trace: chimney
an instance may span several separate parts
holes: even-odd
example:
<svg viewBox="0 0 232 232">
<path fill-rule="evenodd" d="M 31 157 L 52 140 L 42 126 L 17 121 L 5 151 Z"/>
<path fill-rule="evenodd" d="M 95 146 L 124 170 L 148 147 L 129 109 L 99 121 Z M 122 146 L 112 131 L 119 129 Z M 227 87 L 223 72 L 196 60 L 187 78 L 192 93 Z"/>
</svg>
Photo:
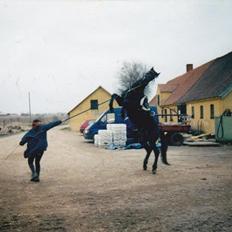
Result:
<svg viewBox="0 0 232 232">
<path fill-rule="evenodd" d="M 186 64 L 186 72 L 188 72 L 192 70 L 193 68 L 193 64 Z"/>
</svg>

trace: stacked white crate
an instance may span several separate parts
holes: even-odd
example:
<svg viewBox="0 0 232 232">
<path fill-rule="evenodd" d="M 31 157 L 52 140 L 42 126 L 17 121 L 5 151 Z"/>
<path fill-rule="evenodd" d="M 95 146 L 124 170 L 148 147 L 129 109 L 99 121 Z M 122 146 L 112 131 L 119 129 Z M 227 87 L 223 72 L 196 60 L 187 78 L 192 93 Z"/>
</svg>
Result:
<svg viewBox="0 0 232 232">
<path fill-rule="evenodd" d="M 107 130 L 112 132 L 113 145 L 116 147 L 125 147 L 126 145 L 127 138 L 126 129 L 126 124 L 107 124 Z"/>
<path fill-rule="evenodd" d="M 98 145 L 99 141 L 98 143 L 99 139 L 98 140 L 99 135 L 97 134 L 95 134 L 94 137 L 94 145 L 97 146 L 98 146 Z"/>
<path fill-rule="evenodd" d="M 107 147 L 122 148 L 126 146 L 127 137 L 126 128 L 126 124 L 107 124 L 107 129 L 105 130 L 99 130 L 97 134 L 94 136 L 94 142 L 95 146 L 102 147 Z"/>
<path fill-rule="evenodd" d="M 98 136 L 96 136 L 96 144 L 101 147 L 112 144 L 113 140 L 112 135 L 112 131 L 108 130 L 99 130 L 98 132 Z"/>
</svg>

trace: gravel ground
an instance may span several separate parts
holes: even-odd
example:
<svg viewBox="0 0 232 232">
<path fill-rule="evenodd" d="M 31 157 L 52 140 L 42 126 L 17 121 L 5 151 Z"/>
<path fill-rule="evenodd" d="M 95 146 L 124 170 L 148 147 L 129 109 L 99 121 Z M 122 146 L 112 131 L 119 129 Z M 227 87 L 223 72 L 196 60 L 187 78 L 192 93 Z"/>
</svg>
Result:
<svg viewBox="0 0 232 232">
<path fill-rule="evenodd" d="M 142 162 L 145 154 L 143 150 L 120 150 L 110 151 L 94 147 L 93 144 L 85 143 L 82 137 L 76 133 L 58 128 L 49 131 L 49 147 L 42 160 L 42 170 L 40 183 L 30 183 L 30 174 L 26 161 L 23 157 L 23 147 L 18 147 L 14 153 L 7 158 L 8 154 L 12 151 L 22 135 L 0 138 L 0 231 L 28 231 L 32 232 L 43 231 L 82 231 L 144 231 L 161 232 L 181 231 L 185 232 L 200 231 L 205 232 L 232 231 L 232 146 L 212 147 L 170 147 L 168 154 L 169 161 L 172 165 L 167 167 L 159 161 L 157 175 L 151 175 L 151 168 L 154 157 L 151 157 L 147 171 L 142 171 Z"/>
</svg>

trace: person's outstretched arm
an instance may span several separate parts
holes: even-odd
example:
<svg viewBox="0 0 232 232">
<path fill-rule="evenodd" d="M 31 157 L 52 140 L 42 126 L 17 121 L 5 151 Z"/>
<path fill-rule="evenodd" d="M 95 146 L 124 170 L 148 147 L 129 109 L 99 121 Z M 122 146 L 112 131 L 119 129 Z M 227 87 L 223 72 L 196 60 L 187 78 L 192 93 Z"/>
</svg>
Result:
<svg viewBox="0 0 232 232">
<path fill-rule="evenodd" d="M 29 137 L 29 132 L 27 132 L 22 138 L 19 144 L 20 145 L 22 146 L 27 143 L 30 136 Z"/>
<path fill-rule="evenodd" d="M 63 122 L 60 120 L 56 120 L 58 121 L 51 122 L 47 124 L 43 125 L 43 129 L 47 131 L 48 130 L 52 128 L 61 124 Z"/>
</svg>

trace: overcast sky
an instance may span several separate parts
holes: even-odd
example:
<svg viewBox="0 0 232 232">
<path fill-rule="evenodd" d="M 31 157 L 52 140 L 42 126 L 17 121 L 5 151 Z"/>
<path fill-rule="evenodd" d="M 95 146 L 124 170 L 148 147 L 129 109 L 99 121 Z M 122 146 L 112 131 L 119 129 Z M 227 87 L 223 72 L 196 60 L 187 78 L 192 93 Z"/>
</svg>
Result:
<svg viewBox="0 0 232 232">
<path fill-rule="evenodd" d="M 117 91 L 117 74 L 123 62 L 141 62 L 149 66 L 154 66 L 157 71 L 161 73 L 156 83 L 163 83 L 185 72 L 185 63 L 193 63 L 194 67 L 232 51 L 232 0 L 218 0 L 172 0 L 137 1 L 133 0 L 123 1 L 112 1 L 36 0 L 0 0 L 0 112 L 22 113 L 28 111 L 28 92 L 31 91 L 32 113 L 55 112 L 67 112 L 92 91 L 101 85 L 111 92 Z"/>
</svg>

